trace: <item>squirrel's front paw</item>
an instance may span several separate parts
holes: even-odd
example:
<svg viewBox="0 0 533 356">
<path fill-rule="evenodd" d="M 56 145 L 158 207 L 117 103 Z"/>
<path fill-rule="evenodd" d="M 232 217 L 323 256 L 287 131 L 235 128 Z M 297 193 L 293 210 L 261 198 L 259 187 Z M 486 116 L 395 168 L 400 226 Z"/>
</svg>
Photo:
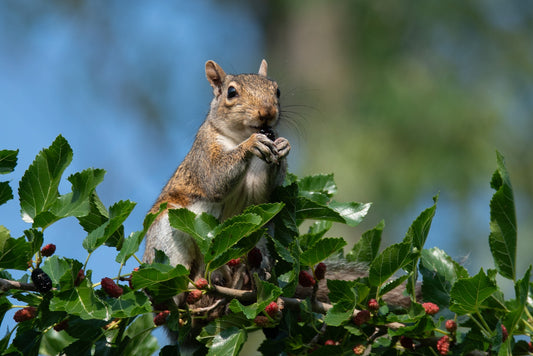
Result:
<svg viewBox="0 0 533 356">
<path fill-rule="evenodd" d="M 279 152 L 276 144 L 267 137 L 266 135 L 258 133 L 254 133 L 251 137 L 254 142 L 252 147 L 251 152 L 268 163 L 278 163 Z"/>
<path fill-rule="evenodd" d="M 282 158 L 288 155 L 289 152 L 291 148 L 289 141 L 285 138 L 283 137 L 279 137 L 273 142 L 276 146 L 278 153 L 278 159 Z"/>
</svg>

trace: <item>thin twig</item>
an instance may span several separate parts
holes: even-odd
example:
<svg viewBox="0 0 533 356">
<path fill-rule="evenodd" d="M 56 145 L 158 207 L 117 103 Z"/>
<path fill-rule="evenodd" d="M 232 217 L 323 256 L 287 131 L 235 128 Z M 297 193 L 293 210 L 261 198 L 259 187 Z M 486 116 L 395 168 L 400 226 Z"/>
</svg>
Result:
<svg viewBox="0 0 533 356">
<path fill-rule="evenodd" d="M 24 283 L 0 278 L 0 290 L 3 291 L 7 291 L 11 289 L 16 289 L 30 291 L 38 291 L 33 283 Z"/>
</svg>

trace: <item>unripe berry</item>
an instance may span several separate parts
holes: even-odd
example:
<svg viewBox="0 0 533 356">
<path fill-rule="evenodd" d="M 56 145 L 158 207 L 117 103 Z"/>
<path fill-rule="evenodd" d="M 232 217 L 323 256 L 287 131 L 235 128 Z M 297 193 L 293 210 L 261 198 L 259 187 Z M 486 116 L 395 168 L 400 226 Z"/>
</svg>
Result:
<svg viewBox="0 0 533 356">
<path fill-rule="evenodd" d="M 260 315 L 259 315 L 255 317 L 254 322 L 257 326 L 261 327 L 265 327 L 269 324 L 269 320 L 268 317 Z"/>
<path fill-rule="evenodd" d="M 46 244 L 41 250 L 41 255 L 45 257 L 48 257 L 54 254 L 56 247 L 54 244 Z"/>
<path fill-rule="evenodd" d="M 362 310 L 358 312 L 353 319 L 353 322 L 357 325 L 359 326 L 365 323 L 371 319 L 371 315 L 369 311 L 367 310 Z"/>
<path fill-rule="evenodd" d="M 17 310 L 15 313 L 13 318 L 17 323 L 32 319 L 36 316 L 37 312 L 36 308 L 32 306 L 29 306 L 22 309 Z"/>
<path fill-rule="evenodd" d="M 101 285 L 103 290 L 110 296 L 114 298 L 116 298 L 120 297 L 123 293 L 123 289 L 115 283 L 112 279 L 108 277 L 104 277 L 101 281 Z"/>
<path fill-rule="evenodd" d="M 231 260 L 227 262 L 227 264 L 229 267 L 233 267 L 239 265 L 241 263 L 241 259 L 239 258 L 235 259 L 231 259 Z"/>
<path fill-rule="evenodd" d="M 353 353 L 356 355 L 362 355 L 364 353 L 365 349 L 364 345 L 358 344 L 360 345 L 355 346 L 353 349 Z"/>
<path fill-rule="evenodd" d="M 507 340 L 508 336 L 508 332 L 506 328 L 503 324 L 501 324 L 502 334 L 502 342 L 505 342 Z"/>
<path fill-rule="evenodd" d="M 277 303 L 273 301 L 264 309 L 271 318 L 276 318 L 276 316 L 279 311 L 279 307 Z"/>
<path fill-rule="evenodd" d="M 305 271 L 300 271 L 299 274 L 299 284 L 304 287 L 310 287 L 315 285 L 316 283 L 315 279 L 313 277 L 309 272 Z"/>
<path fill-rule="evenodd" d="M 325 274 L 327 269 L 327 267 L 325 263 L 322 262 L 316 265 L 314 272 L 315 273 L 315 277 L 317 280 L 321 280 L 325 278 Z"/>
<path fill-rule="evenodd" d="M 258 247 L 254 247 L 247 255 L 248 263 L 252 268 L 256 268 L 260 267 L 263 257 L 261 252 Z"/>
<path fill-rule="evenodd" d="M 170 312 L 169 310 L 164 310 L 156 315 L 153 320 L 155 325 L 158 326 L 165 324 L 168 316 L 169 316 Z"/>
<path fill-rule="evenodd" d="M 31 278 L 37 290 L 42 293 L 46 293 L 52 289 L 52 282 L 49 276 L 41 269 L 37 268 L 32 271 Z"/>
<path fill-rule="evenodd" d="M 325 341 L 324 344 L 324 345 L 328 346 L 326 345 L 334 345 L 336 344 L 334 340 L 329 339 Z"/>
<path fill-rule="evenodd" d="M 193 289 L 195 290 L 192 290 L 188 293 L 186 301 L 189 304 L 193 304 L 200 299 L 202 295 L 202 291 L 198 289 Z"/>
<path fill-rule="evenodd" d="M 81 283 L 85 278 L 84 270 L 82 269 L 81 268 L 78 272 L 77 276 L 74 283 L 75 286 L 79 286 Z"/>
<path fill-rule="evenodd" d="M 445 324 L 446 329 L 450 332 L 455 332 L 457 329 L 457 323 L 453 320 L 447 320 Z"/>
<path fill-rule="evenodd" d="M 426 314 L 430 315 L 434 315 L 439 312 L 439 308 L 436 304 L 429 302 L 425 303 L 423 303 L 422 306 L 424 307 Z"/>
<path fill-rule="evenodd" d="M 373 311 L 375 311 L 379 309 L 379 304 L 376 299 L 370 299 L 368 302 L 368 308 Z"/>
<path fill-rule="evenodd" d="M 446 335 L 445 335 L 438 340 L 437 345 L 437 350 L 438 350 L 440 355 L 447 355 L 449 351 L 450 341 L 449 337 Z"/>
<path fill-rule="evenodd" d="M 199 278 L 194 282 L 195 286 L 199 289 L 205 289 L 208 285 L 208 281 L 204 278 Z"/>
</svg>

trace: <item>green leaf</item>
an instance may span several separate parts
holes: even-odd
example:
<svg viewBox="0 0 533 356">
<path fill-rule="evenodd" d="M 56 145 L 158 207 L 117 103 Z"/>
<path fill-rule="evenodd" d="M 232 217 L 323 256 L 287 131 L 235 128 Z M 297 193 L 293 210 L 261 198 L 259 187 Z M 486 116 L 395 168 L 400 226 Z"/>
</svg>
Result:
<svg viewBox="0 0 533 356">
<path fill-rule="evenodd" d="M 355 202 L 345 203 L 339 203 L 332 201 L 329 205 L 321 204 L 304 197 L 297 197 L 296 217 L 300 224 L 304 219 L 313 219 L 333 221 L 347 224 L 350 226 L 355 226 L 360 223 L 369 210 L 371 204 L 369 203 L 364 204 Z"/>
<path fill-rule="evenodd" d="M 203 213 L 198 215 L 184 208 L 174 209 L 168 211 L 169 222 L 172 227 L 187 233 L 193 237 L 197 244 L 200 251 L 203 255 L 207 254 L 211 241 L 214 236 L 212 231 L 219 223 L 216 218 L 206 213 Z"/>
<path fill-rule="evenodd" d="M 58 197 L 58 187 L 62 174 L 71 161 L 73 153 L 71 148 L 66 140 L 60 134 L 48 149 L 43 149 L 38 155 L 25 173 L 20 181 L 18 190 L 23 220 L 31 223 L 37 215 L 49 209 L 55 202 Z"/>
<path fill-rule="evenodd" d="M 101 226 L 103 224 L 109 219 L 109 213 L 103 204 L 100 200 L 96 192 L 94 190 L 89 198 L 89 211 L 86 216 L 78 217 L 78 220 L 80 224 L 86 232 L 90 232 Z"/>
<path fill-rule="evenodd" d="M 17 157 L 19 150 L 0 150 L 0 174 L 5 174 L 13 172 L 17 164 Z"/>
<path fill-rule="evenodd" d="M 229 305 L 230 309 L 235 313 L 243 312 L 245 316 L 249 319 L 253 319 L 259 314 L 264 311 L 267 305 L 271 302 L 276 300 L 282 293 L 282 289 L 275 285 L 266 281 L 259 279 L 255 273 L 254 278 L 257 288 L 257 301 L 253 304 L 244 306 L 237 299 L 233 299 Z"/>
<path fill-rule="evenodd" d="M 213 271 L 219 268 L 224 265 L 229 261 L 240 257 L 244 255 L 250 251 L 254 247 L 255 247 L 260 240 L 266 233 L 266 228 L 262 228 L 255 231 L 244 238 L 240 240 L 232 247 L 220 254 L 211 261 L 209 263 L 208 267 L 208 271 Z"/>
<path fill-rule="evenodd" d="M 372 286 L 380 286 L 390 278 L 399 270 L 412 261 L 411 252 L 411 247 L 410 243 L 404 242 L 403 243 L 395 244 L 388 247 L 379 255 L 374 259 L 370 266 L 369 273 L 369 281 Z"/>
<path fill-rule="evenodd" d="M 158 213 L 148 213 L 145 218 L 143 222 L 143 230 L 132 233 L 129 237 L 125 239 L 122 247 L 120 251 L 115 260 L 122 265 L 125 264 L 128 259 L 138 250 L 141 243 L 148 230 L 157 217 L 166 209 L 167 204 L 165 203 L 160 206 Z"/>
<path fill-rule="evenodd" d="M 13 199 L 13 192 L 8 182 L 0 182 L 0 205 L 1 205 L 12 199 Z"/>
<path fill-rule="evenodd" d="M 119 201 L 110 207 L 110 219 L 96 229 L 92 230 L 84 240 L 82 244 L 85 249 L 90 253 L 100 246 L 105 243 L 109 246 L 118 246 L 122 241 L 113 241 L 113 243 L 109 243 L 106 241 L 113 236 L 115 232 L 124 230 L 122 224 L 130 214 L 136 204 L 134 202 L 126 201 Z"/>
<path fill-rule="evenodd" d="M 12 173 L 17 163 L 18 150 L 0 150 L 0 174 Z M 13 198 L 13 192 L 8 182 L 0 182 L 0 206 Z"/>
<path fill-rule="evenodd" d="M 188 276 L 189 272 L 184 266 L 180 265 L 174 267 L 157 263 L 153 263 L 148 267 L 142 268 L 132 274 L 132 283 L 135 289 L 139 289 L 144 288 L 148 290 L 150 295 L 154 297 L 158 301 L 164 301 L 187 290 L 189 280 Z"/>
<path fill-rule="evenodd" d="M 212 240 L 207 252 L 204 257 L 206 264 L 210 262 L 221 255 L 239 241 L 250 234 L 262 227 L 262 218 L 255 214 L 247 213 L 232 217 L 226 220 L 220 225 L 213 230 L 214 237 Z"/>
<path fill-rule="evenodd" d="M 432 302 L 438 305 L 442 308 L 448 306 L 450 302 L 450 292 L 453 284 L 460 278 L 468 278 L 468 271 L 455 261 L 441 249 L 435 247 L 428 250 L 426 249 L 422 250 L 420 262 L 420 272 L 423 276 L 422 291 L 425 301 Z"/>
<path fill-rule="evenodd" d="M 76 315 L 85 320 L 94 319 L 109 319 L 111 315 L 107 307 L 95 294 L 93 289 L 89 284 L 88 278 L 85 278 L 79 286 L 56 294 L 50 301 L 50 311 L 65 311 L 72 315 Z"/>
<path fill-rule="evenodd" d="M 515 329 L 522 318 L 526 307 L 529 289 L 529 284 L 532 266 L 530 265 L 523 278 L 515 283 L 515 288 L 516 300 L 513 301 L 507 304 L 507 308 L 509 311 L 505 317 L 505 324 L 507 328 L 509 334 L 512 335 Z"/>
<path fill-rule="evenodd" d="M 143 292 L 137 291 L 127 293 L 123 294 L 120 298 L 112 298 L 106 301 L 110 308 L 112 318 L 121 318 L 134 317 L 140 314 L 149 313 L 152 311 L 152 306 L 150 301 L 147 295 Z"/>
<path fill-rule="evenodd" d="M 301 179 L 297 181 L 298 185 L 299 195 L 317 203 L 324 205 L 328 203 L 330 198 L 337 192 L 337 188 L 333 178 L 333 173 L 328 175 L 320 175 L 308 176 Z"/>
<path fill-rule="evenodd" d="M 431 226 L 432 220 L 435 214 L 436 206 L 438 199 L 438 195 L 433 198 L 435 204 L 429 208 L 425 209 L 413 222 L 410 227 L 403 241 L 411 243 L 413 247 L 417 248 L 418 250 L 422 250 L 428 235 Z"/>
<path fill-rule="evenodd" d="M 243 214 L 255 214 L 261 218 L 261 225 L 264 225 L 272 219 L 283 209 L 284 205 L 283 203 L 264 203 L 266 204 L 254 205 L 250 206 L 243 211 Z"/>
<path fill-rule="evenodd" d="M 122 355 L 126 355 L 147 356 L 154 355 L 159 348 L 156 338 L 151 334 L 153 323 L 153 314 L 145 314 L 136 318 L 126 329 L 125 336 L 129 338 L 128 343 L 125 347 L 121 343 L 121 348 L 123 347 Z"/>
<path fill-rule="evenodd" d="M 302 253 L 300 263 L 306 266 L 313 266 L 318 263 L 324 260 L 333 254 L 341 249 L 346 245 L 346 241 L 342 238 L 323 238 L 310 248 Z"/>
<path fill-rule="evenodd" d="M 491 182 L 491 187 L 496 190 L 490 203 L 490 228 L 489 243 L 492 255 L 498 272 L 504 277 L 513 280 L 516 278 L 516 256 L 517 236 L 515 207 L 512 188 L 509 176 L 506 169 L 503 156 L 497 151 L 497 169 L 493 175 Z"/>
<path fill-rule="evenodd" d="M 364 233 L 361 238 L 354 246 L 350 252 L 346 256 L 347 261 L 353 261 L 366 263 L 370 264 L 374 259 L 377 255 L 379 251 L 381 241 L 381 237 L 385 224 L 383 219 L 376 227 Z"/>
<path fill-rule="evenodd" d="M 73 288 L 79 271 L 83 267 L 82 263 L 74 259 L 62 258 L 55 255 L 46 259 L 42 266 L 43 271 L 47 273 L 51 279 L 55 287 L 59 286 L 60 290 L 65 290 Z"/>
<path fill-rule="evenodd" d="M 343 323 L 351 318 L 359 298 L 357 287 L 357 282 L 353 281 L 333 280 L 327 280 L 327 285 L 330 292 L 328 296 L 333 304 L 333 308 L 329 309 L 324 318 L 325 323 L 332 326 L 339 326 Z"/>
<path fill-rule="evenodd" d="M 17 239 L 11 237 L 9 231 L 5 227 L 0 225 L 0 268 L 22 270 L 26 270 L 28 267 L 27 263 L 31 258 L 32 254 L 32 243 L 26 241 L 24 237 L 21 237 Z"/>
<path fill-rule="evenodd" d="M 244 343 L 247 339 L 247 334 L 245 330 L 237 327 L 233 327 L 224 330 L 214 337 L 212 343 L 211 347 L 209 349 L 208 356 L 227 355 L 238 355 Z"/>
<path fill-rule="evenodd" d="M 450 310 L 460 315 L 467 314 L 473 314 L 479 311 L 483 301 L 497 291 L 497 287 L 494 281 L 489 278 L 484 272 L 482 268 L 477 275 L 470 278 L 459 279 L 452 287 L 450 295 L 451 297 L 451 303 Z"/>
</svg>

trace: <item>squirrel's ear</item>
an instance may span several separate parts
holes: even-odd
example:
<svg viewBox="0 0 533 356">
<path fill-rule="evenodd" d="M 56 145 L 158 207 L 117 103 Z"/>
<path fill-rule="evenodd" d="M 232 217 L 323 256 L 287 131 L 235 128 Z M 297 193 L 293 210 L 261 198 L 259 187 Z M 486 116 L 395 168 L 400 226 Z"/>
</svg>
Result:
<svg viewBox="0 0 533 356">
<path fill-rule="evenodd" d="M 260 66 L 258 73 L 258 74 L 262 76 L 267 77 L 267 71 L 268 65 L 265 59 L 263 59 Z"/>
<path fill-rule="evenodd" d="M 214 90 L 215 95 L 220 95 L 222 87 L 226 74 L 222 68 L 215 62 L 210 60 L 205 63 L 206 76 Z"/>
</svg>

